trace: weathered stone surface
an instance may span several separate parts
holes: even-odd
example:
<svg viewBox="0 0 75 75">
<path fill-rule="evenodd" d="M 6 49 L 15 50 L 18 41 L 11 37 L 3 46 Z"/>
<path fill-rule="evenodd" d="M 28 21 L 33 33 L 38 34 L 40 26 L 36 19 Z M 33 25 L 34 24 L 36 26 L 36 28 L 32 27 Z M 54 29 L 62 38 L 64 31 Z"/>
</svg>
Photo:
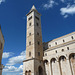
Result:
<svg viewBox="0 0 75 75">
<path fill-rule="evenodd" d="M 23 63 L 23 75 L 29 75 L 27 74 L 32 75 L 75 75 L 75 32 L 73 32 L 64 36 L 57 38 L 51 41 L 42 43 L 42 39 L 41 24 L 41 20 L 40 16 L 41 16 L 38 12 L 34 6 L 33 6 L 29 13 L 27 15 L 27 29 L 26 44 L 26 59 Z M 29 53 L 30 52 L 32 53 Z"/>
<path fill-rule="evenodd" d="M 4 45 L 4 38 L 1 30 L 1 26 L 0 28 L 0 75 L 2 75 L 2 72 L 3 66 L 1 62 L 2 61 L 2 57 Z"/>
</svg>

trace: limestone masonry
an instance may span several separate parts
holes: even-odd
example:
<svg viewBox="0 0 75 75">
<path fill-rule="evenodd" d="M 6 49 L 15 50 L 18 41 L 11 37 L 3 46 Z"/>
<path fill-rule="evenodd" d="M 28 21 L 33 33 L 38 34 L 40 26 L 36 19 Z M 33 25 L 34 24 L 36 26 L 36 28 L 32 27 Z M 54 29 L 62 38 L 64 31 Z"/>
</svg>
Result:
<svg viewBox="0 0 75 75">
<path fill-rule="evenodd" d="M 4 45 L 4 38 L 1 30 L 1 26 L 0 29 L 0 75 L 2 75 L 2 73 L 3 65 L 1 64 L 3 51 Z"/>
<path fill-rule="evenodd" d="M 26 43 L 26 60 L 23 61 L 23 75 L 75 75 L 75 32 L 73 32 L 64 36 L 51 40 L 53 41 L 45 42 L 43 44 L 42 39 L 41 23 L 41 16 L 40 14 L 33 5 L 32 9 L 30 11 L 27 15 L 27 28 Z M 0 58 L 0 62 L 1 64 L 1 60 Z M 4 43 L 4 41 L 1 42 Z M 1 36 L 0 38 L 1 40 Z"/>
</svg>

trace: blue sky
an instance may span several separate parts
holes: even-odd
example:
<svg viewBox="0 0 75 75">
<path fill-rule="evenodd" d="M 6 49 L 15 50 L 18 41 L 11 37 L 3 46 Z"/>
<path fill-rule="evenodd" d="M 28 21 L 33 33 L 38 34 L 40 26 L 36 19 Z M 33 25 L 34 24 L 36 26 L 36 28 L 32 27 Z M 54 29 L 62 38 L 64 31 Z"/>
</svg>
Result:
<svg viewBox="0 0 75 75">
<path fill-rule="evenodd" d="M 0 22 L 1 26 L 5 41 L 3 56 L 2 64 L 4 64 L 5 68 L 3 70 L 3 75 L 22 75 L 23 64 L 22 61 L 25 60 L 25 57 L 26 53 L 25 55 L 26 45 L 26 15 L 29 11 L 33 5 L 34 4 L 39 13 L 41 13 L 42 30 L 43 42 L 46 42 L 59 37 L 75 31 L 75 0 L 0 0 Z"/>
</svg>

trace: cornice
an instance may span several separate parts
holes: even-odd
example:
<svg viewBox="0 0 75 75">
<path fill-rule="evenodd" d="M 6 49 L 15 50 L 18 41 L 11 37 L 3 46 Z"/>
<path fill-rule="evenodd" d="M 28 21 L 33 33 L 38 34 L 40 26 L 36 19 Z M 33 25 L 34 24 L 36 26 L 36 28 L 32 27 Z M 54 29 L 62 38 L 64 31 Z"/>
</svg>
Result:
<svg viewBox="0 0 75 75">
<path fill-rule="evenodd" d="M 73 41 L 66 42 L 62 44 L 58 45 L 57 45 L 46 50 L 44 52 L 50 51 L 58 48 L 62 47 L 75 43 L 75 40 L 71 40 Z"/>
</svg>

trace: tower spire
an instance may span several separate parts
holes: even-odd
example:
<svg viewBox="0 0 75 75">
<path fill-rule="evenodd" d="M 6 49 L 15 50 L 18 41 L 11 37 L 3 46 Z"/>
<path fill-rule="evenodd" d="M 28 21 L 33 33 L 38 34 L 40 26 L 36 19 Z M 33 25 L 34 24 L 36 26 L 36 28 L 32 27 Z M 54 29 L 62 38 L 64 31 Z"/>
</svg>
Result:
<svg viewBox="0 0 75 75">
<path fill-rule="evenodd" d="M 30 11 L 30 12 L 34 10 L 37 11 L 34 5 L 33 5 Z"/>
<path fill-rule="evenodd" d="M 32 11 L 33 9 L 36 10 L 36 9 L 34 5 L 32 7 Z"/>
<path fill-rule="evenodd" d="M 35 6 L 33 5 L 31 9 L 27 15 L 25 16 L 28 16 L 31 12 L 35 11 L 36 12 L 40 15 L 41 15 L 37 10 Z"/>
</svg>

